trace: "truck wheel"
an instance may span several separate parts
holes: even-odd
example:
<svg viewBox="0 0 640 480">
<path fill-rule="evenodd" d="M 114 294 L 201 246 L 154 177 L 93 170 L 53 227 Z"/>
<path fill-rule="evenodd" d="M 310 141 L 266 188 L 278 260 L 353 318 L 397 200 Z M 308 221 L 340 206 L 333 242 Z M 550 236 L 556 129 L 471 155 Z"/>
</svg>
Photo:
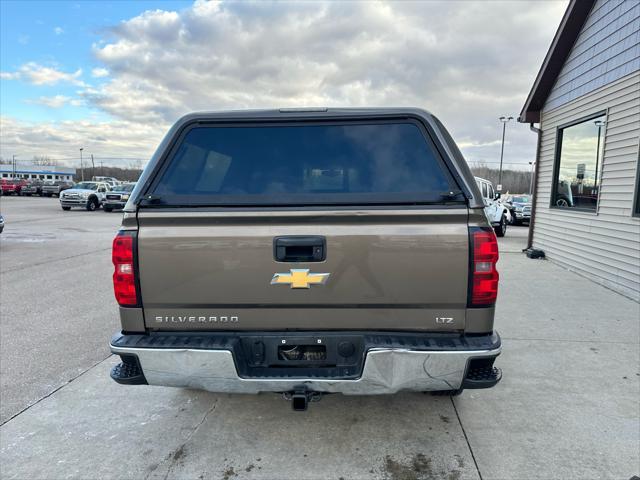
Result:
<svg viewBox="0 0 640 480">
<path fill-rule="evenodd" d="M 495 227 L 494 228 L 497 237 L 504 237 L 506 233 L 507 227 L 507 223 L 505 215 L 503 214 L 500 221 L 500 225 Z"/>
<path fill-rule="evenodd" d="M 86 208 L 89 211 L 95 211 L 99 206 L 98 200 L 94 198 L 90 198 L 87 203 Z"/>
<path fill-rule="evenodd" d="M 62 210 L 67 211 L 68 211 L 72 208 L 67 206 L 62 206 Z"/>
</svg>

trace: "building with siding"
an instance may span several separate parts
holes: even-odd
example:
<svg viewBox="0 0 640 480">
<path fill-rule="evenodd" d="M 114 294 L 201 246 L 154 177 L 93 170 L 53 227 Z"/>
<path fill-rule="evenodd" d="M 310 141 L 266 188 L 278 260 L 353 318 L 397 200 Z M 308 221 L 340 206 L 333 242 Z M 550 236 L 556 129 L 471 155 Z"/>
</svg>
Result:
<svg viewBox="0 0 640 480">
<path fill-rule="evenodd" d="M 531 129 L 538 134 L 532 223 L 529 232 L 528 251 L 543 250 L 547 258 L 640 302 L 640 2 L 636 0 L 571 0 L 518 120 L 531 125 Z"/>
<path fill-rule="evenodd" d="M 0 164 L 0 177 L 6 179 L 20 179 L 33 180 L 37 179 L 46 181 L 49 180 L 72 181 L 75 175 L 75 168 L 56 166 L 21 165 L 5 164 Z"/>
</svg>

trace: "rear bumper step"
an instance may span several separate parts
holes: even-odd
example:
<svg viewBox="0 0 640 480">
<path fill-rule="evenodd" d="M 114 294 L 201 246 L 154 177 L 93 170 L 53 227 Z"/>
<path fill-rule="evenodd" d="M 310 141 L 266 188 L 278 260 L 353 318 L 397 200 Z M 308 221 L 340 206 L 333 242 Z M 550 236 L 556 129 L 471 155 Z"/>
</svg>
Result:
<svg viewBox="0 0 640 480">
<path fill-rule="evenodd" d="M 470 337 L 448 334 L 412 334 L 348 332 L 282 332 L 228 333 L 192 334 L 115 335 L 111 343 L 111 350 L 125 359 L 135 358 L 140 369 L 140 376 L 130 366 L 128 374 L 147 384 L 201 389 L 216 392 L 236 393 L 291 392 L 303 387 L 309 392 L 338 393 L 357 395 L 394 393 L 402 390 L 415 391 L 456 390 L 462 388 L 489 388 L 500 380 L 499 370 L 493 368 L 493 362 L 502 349 L 498 333 Z M 291 361 L 276 356 L 280 345 L 307 345 L 312 343 L 326 345 L 326 355 L 319 361 L 316 356 L 310 360 Z"/>
<path fill-rule="evenodd" d="M 499 368 L 493 366 L 493 360 L 486 358 L 478 358 L 470 360 L 462 386 L 462 388 L 469 389 L 474 389 L 489 388 L 494 386 L 501 380 L 502 372 Z"/>
<path fill-rule="evenodd" d="M 137 357 L 130 355 L 121 355 L 122 362 L 114 366 L 111 370 L 110 375 L 113 380 L 121 384 L 133 385 L 148 384 L 143 373 Z"/>
</svg>

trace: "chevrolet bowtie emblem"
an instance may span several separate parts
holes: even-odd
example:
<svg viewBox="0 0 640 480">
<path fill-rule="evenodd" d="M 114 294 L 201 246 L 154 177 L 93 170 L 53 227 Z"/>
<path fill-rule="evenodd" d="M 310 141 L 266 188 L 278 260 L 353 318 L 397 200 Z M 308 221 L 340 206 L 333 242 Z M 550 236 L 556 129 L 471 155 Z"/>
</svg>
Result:
<svg viewBox="0 0 640 480">
<path fill-rule="evenodd" d="M 297 288 L 302 288 L 309 289 L 311 285 L 320 285 L 325 284 L 330 274 L 328 273 L 310 273 L 310 269 L 290 269 L 290 273 L 275 273 L 271 281 L 272 285 L 278 284 L 289 285 L 292 289 Z"/>
</svg>

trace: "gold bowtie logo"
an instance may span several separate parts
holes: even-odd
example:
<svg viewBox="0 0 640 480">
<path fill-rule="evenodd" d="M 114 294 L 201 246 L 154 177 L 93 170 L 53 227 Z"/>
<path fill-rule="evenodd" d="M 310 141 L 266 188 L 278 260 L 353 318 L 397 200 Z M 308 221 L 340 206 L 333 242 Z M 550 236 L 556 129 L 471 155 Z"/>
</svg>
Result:
<svg viewBox="0 0 640 480">
<path fill-rule="evenodd" d="M 278 284 L 289 285 L 291 289 L 298 288 L 304 288 L 309 289 L 311 285 L 320 285 L 325 284 L 330 274 L 328 273 L 309 273 L 310 269 L 290 269 L 290 273 L 275 273 L 271 281 L 272 285 Z"/>
</svg>

